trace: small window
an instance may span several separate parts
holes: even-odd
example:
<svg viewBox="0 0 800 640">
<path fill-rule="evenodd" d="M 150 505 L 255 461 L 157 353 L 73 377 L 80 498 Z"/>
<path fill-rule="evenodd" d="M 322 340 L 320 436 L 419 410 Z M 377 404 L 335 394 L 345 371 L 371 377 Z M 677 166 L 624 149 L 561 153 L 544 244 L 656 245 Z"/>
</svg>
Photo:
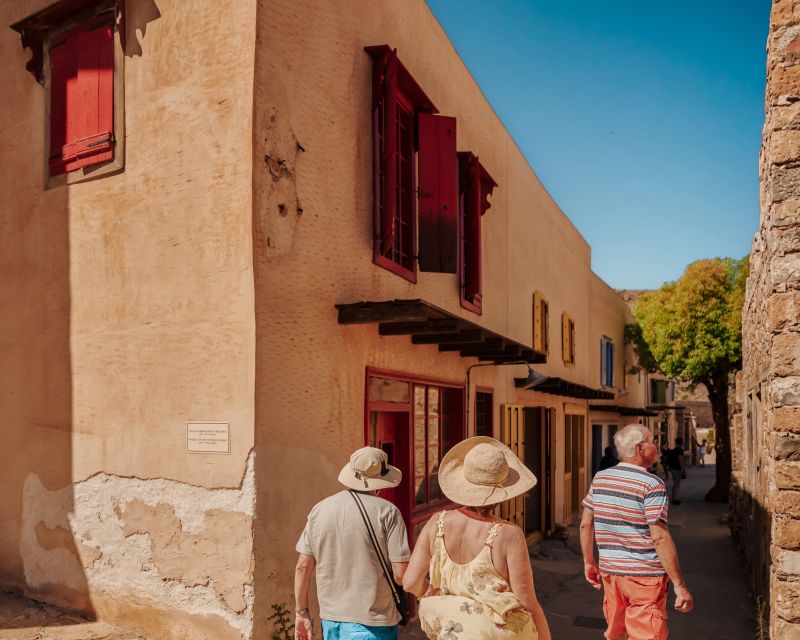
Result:
<svg viewBox="0 0 800 640">
<path fill-rule="evenodd" d="M 600 374 L 601 386 L 610 387 L 614 387 L 614 342 L 605 336 L 601 338 L 600 347 Z"/>
<path fill-rule="evenodd" d="M 116 171 L 122 168 L 123 151 L 122 94 L 122 50 L 117 28 L 120 8 L 117 2 L 97 2 L 57 3 L 23 20 L 12 27 L 23 35 L 23 45 L 31 47 L 34 55 L 28 68 L 44 86 L 47 120 L 45 125 L 46 155 L 45 163 L 48 186 L 74 182 Z"/>
<path fill-rule="evenodd" d="M 667 380 L 654 380 L 650 379 L 651 389 L 651 403 L 656 404 L 666 404 L 667 400 Z"/>
<path fill-rule="evenodd" d="M 482 247 L 481 218 L 491 205 L 489 198 L 497 184 L 479 162 L 478 157 L 469 152 L 458 153 L 459 160 L 459 212 L 460 250 L 460 288 L 461 306 L 478 314 L 482 313 L 482 260 L 481 255 Z"/>
<path fill-rule="evenodd" d="M 575 325 L 574 321 L 568 313 L 562 313 L 562 359 L 565 364 L 574 365 L 575 361 Z"/>
<path fill-rule="evenodd" d="M 114 137 L 113 132 L 113 41 L 114 15 L 109 12 L 52 38 L 49 45 L 50 90 L 50 145 L 49 166 L 51 177 L 111 160 L 113 156 Z"/>
<path fill-rule="evenodd" d="M 549 307 L 541 292 L 535 291 L 533 298 L 533 349 L 545 354 L 549 353 Z"/>
<path fill-rule="evenodd" d="M 493 393 L 490 391 L 477 391 L 475 399 L 475 435 L 493 437 Z"/>
</svg>

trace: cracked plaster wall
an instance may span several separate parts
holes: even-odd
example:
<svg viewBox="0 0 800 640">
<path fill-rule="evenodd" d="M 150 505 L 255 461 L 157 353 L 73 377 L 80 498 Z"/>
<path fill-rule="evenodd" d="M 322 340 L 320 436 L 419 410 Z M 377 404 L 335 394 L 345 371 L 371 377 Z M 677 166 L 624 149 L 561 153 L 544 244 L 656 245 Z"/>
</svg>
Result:
<svg viewBox="0 0 800 640">
<path fill-rule="evenodd" d="M 125 478 L 102 473 L 59 491 L 49 491 L 35 474 L 29 474 L 24 486 L 23 530 L 20 545 L 26 581 L 33 590 L 52 584 L 81 589 L 79 577 L 84 575 L 101 618 L 105 608 L 113 608 L 116 617 L 144 632 L 163 632 L 166 623 L 171 639 L 224 638 L 252 638 L 253 612 L 253 547 L 252 524 L 255 506 L 254 452 L 250 454 L 243 479 L 239 489 L 208 489 L 170 480 Z M 141 615 L 121 612 L 120 603 L 127 601 L 129 610 L 141 610 Z M 165 615 L 153 615 L 151 610 L 162 610 Z"/>
<path fill-rule="evenodd" d="M 7 90 L 0 106 L 0 120 L 16 125 L 0 131 L 0 146 L 13 169 L 0 174 L 0 200 L 5 204 L 0 223 L 0 293 L 0 408 L 4 415 L 3 446 L 0 450 L 0 587 L 88 613 L 157 638 L 248 638 L 252 621 L 253 403 L 255 341 L 252 252 L 252 100 L 255 0 L 125 0 L 131 25 L 149 15 L 124 63 L 125 167 L 120 173 L 78 184 L 45 189 L 45 93 L 24 67 L 31 53 L 20 46 L 19 35 L 7 28 L 0 30 L 0 77 Z M 230 456 L 204 455 L 187 452 L 186 422 L 229 422 Z M 53 0 L 0 0 L 0 24 L 9 25 L 51 4 Z"/>
</svg>

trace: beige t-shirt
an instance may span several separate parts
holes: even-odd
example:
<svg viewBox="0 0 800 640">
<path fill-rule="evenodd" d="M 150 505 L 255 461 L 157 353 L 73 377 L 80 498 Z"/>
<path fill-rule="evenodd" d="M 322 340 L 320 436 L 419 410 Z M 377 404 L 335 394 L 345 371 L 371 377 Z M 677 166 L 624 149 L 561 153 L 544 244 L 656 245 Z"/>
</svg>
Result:
<svg viewBox="0 0 800 640">
<path fill-rule="evenodd" d="M 314 556 L 316 563 L 316 584 L 321 618 L 341 622 L 352 622 L 374 626 L 393 626 L 400 621 L 390 590 L 357 505 L 348 491 L 342 491 L 317 503 L 310 512 L 306 526 L 297 543 L 296 549 L 299 553 Z M 410 555 L 405 525 L 398 508 L 386 500 L 370 494 L 358 493 L 370 518 L 383 554 L 392 562 L 408 562 Z"/>
</svg>

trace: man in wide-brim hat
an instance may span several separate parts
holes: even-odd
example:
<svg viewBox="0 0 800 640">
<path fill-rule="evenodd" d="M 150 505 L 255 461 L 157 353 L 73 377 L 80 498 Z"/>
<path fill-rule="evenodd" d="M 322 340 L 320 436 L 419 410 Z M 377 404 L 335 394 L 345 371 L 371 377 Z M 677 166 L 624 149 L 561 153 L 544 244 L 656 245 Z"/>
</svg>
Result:
<svg viewBox="0 0 800 640">
<path fill-rule="evenodd" d="M 385 451 L 372 447 L 363 447 L 352 454 L 349 461 L 341 470 L 338 479 L 348 490 L 340 491 L 316 504 L 309 514 L 307 523 L 296 545 L 299 556 L 295 573 L 295 601 L 296 605 L 295 640 L 315 640 L 313 620 L 307 604 L 311 575 L 315 574 L 321 624 L 324 640 L 343 640 L 352 637 L 368 640 L 392 640 L 397 639 L 400 616 L 359 507 L 351 492 L 359 499 L 374 530 L 381 553 L 390 561 L 394 580 L 400 584 L 410 556 L 405 524 L 397 507 L 377 495 L 380 490 L 398 486 L 402 479 L 402 471 L 390 465 Z"/>
</svg>

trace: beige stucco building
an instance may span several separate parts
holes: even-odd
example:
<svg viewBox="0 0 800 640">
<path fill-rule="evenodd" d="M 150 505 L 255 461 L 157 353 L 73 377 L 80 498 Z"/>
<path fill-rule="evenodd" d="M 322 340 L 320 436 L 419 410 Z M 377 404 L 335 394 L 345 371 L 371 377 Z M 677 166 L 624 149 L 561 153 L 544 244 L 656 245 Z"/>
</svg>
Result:
<svg viewBox="0 0 800 640">
<path fill-rule="evenodd" d="M 3 99 L 0 105 L 2 156 L 0 238 L 0 401 L 5 419 L 0 465 L 0 586 L 97 616 L 160 638 L 266 638 L 271 603 L 290 602 L 294 545 L 311 505 L 337 489 L 336 476 L 352 450 L 368 442 L 385 448 L 405 473 L 406 483 L 388 497 L 399 504 L 412 532 L 443 503 L 436 482 L 437 462 L 449 443 L 479 432 L 508 440 L 541 479 L 528 499 L 503 508 L 527 530 L 531 540 L 570 521 L 612 432 L 632 420 L 655 423 L 656 413 L 648 410 L 650 381 L 635 365 L 623 331 L 632 318 L 625 301 L 592 272 L 590 247 L 546 192 L 423 1 L 351 2 L 134 0 L 98 2 L 87 0 L 1 0 L 0 8 Z M 531 380 L 527 363 L 547 379 Z M 88 64 L 82 52 L 101 47 Z M 88 117 L 75 125 L 72 109 Z"/>
<path fill-rule="evenodd" d="M 749 572 L 755 593 L 764 598 L 770 637 L 791 640 L 800 638 L 800 447 L 800 385 L 798 315 L 800 300 L 800 245 L 797 240 L 800 227 L 800 152 L 798 137 L 800 82 L 800 3 L 794 0 L 773 1 L 767 47 L 767 76 L 763 141 L 760 157 L 761 200 L 760 225 L 753 243 L 743 316 L 743 370 L 737 375 L 735 411 L 732 426 L 733 479 L 732 490 L 732 532 Z"/>
</svg>

